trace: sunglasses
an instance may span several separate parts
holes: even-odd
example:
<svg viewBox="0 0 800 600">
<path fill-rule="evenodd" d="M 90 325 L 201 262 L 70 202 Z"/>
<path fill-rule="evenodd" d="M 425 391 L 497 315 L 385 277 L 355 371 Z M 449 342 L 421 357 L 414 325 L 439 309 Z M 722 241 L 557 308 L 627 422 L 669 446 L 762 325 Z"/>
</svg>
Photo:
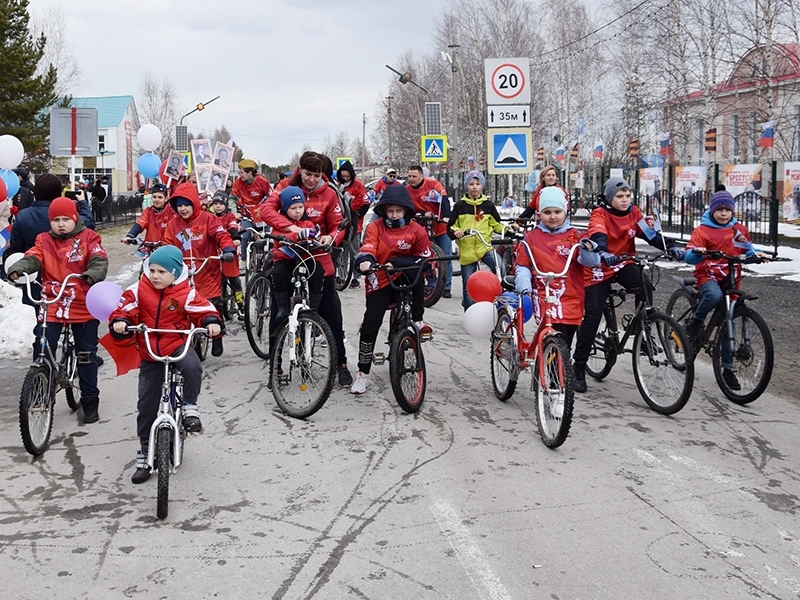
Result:
<svg viewBox="0 0 800 600">
<path fill-rule="evenodd" d="M 396 174 L 388 174 L 387 177 L 390 178 L 396 178 Z"/>
</svg>

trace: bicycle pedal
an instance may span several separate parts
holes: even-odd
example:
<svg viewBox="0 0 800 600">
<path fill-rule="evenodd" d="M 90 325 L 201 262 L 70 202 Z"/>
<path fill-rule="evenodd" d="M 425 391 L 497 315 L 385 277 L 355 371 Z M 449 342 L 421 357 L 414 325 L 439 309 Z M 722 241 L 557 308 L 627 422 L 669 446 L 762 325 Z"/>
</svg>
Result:
<svg viewBox="0 0 800 600">
<path fill-rule="evenodd" d="M 433 339 L 433 333 L 420 333 L 420 341 L 424 343 Z"/>
<path fill-rule="evenodd" d="M 373 356 L 372 363 L 377 366 L 382 365 L 385 363 L 385 355 L 382 353 L 375 353 Z"/>
</svg>

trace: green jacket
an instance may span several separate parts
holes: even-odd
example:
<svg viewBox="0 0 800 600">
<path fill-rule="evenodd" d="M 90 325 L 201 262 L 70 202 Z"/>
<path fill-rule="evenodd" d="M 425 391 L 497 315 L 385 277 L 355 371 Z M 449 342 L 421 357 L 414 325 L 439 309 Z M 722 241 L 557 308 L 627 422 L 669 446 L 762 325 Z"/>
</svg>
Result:
<svg viewBox="0 0 800 600">
<path fill-rule="evenodd" d="M 505 230 L 495 206 L 484 194 L 475 200 L 465 195 L 456 203 L 451 212 L 448 225 L 448 234 L 451 239 L 456 239 L 453 230 L 457 229 L 463 231 L 468 229 L 477 230 L 486 241 L 490 240 L 493 232 L 501 234 Z M 461 265 L 476 263 L 491 249 L 477 236 L 467 236 L 458 240 L 459 250 L 459 261 Z"/>
</svg>

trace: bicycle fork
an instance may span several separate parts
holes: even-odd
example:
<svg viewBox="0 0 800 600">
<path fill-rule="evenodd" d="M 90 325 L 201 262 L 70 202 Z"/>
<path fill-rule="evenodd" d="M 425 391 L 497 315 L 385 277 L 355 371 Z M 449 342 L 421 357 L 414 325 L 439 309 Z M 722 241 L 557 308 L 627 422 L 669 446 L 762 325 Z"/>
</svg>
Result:
<svg viewBox="0 0 800 600">
<path fill-rule="evenodd" d="M 147 460 L 149 466 L 151 470 L 155 469 L 155 456 L 158 433 L 161 429 L 168 428 L 172 430 L 172 473 L 180 466 L 182 458 L 180 451 L 180 434 L 178 423 L 180 416 L 180 408 L 177 397 L 173 399 L 174 389 L 169 373 L 169 363 L 164 364 L 167 371 L 162 389 L 162 395 L 158 414 L 150 429 Z"/>
</svg>

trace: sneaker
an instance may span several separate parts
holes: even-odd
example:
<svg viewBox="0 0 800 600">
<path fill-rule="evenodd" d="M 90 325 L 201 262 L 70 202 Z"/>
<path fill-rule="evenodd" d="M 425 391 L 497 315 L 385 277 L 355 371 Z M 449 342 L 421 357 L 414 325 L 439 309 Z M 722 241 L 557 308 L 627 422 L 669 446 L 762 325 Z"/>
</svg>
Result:
<svg viewBox="0 0 800 600">
<path fill-rule="evenodd" d="M 741 390 L 741 386 L 733 370 L 724 368 L 722 373 L 723 379 L 728 388 L 733 391 L 737 391 Z"/>
<path fill-rule="evenodd" d="M 355 382 L 351 386 L 350 390 L 352 394 L 359 395 L 365 393 L 365 392 L 369 385 L 369 374 L 365 374 L 360 371 L 357 374 Z"/>
<path fill-rule="evenodd" d="M 95 357 L 95 362 L 97 366 L 97 367 L 101 367 L 104 363 L 104 359 L 101 356 L 97 355 Z"/>
<path fill-rule="evenodd" d="M 244 321 L 245 317 L 244 310 L 244 305 L 242 304 L 237 304 L 237 320 L 240 321 Z"/>
<path fill-rule="evenodd" d="M 353 379 L 351 374 L 348 369 L 346 363 L 337 367 L 338 382 L 341 387 L 350 387 L 353 383 Z"/>
<path fill-rule="evenodd" d="M 420 335 L 428 336 L 433 334 L 433 327 L 423 321 L 416 321 L 416 325 L 419 331 Z"/>
<path fill-rule="evenodd" d="M 212 340 L 212 345 L 211 352 L 212 356 L 217 357 L 221 356 L 223 353 L 223 343 L 221 338 L 217 338 Z"/>
<path fill-rule="evenodd" d="M 245 272 L 247 268 L 247 264 L 244 260 L 240 260 L 240 267 L 239 267 L 241 272 Z"/>
<path fill-rule="evenodd" d="M 693 317 L 685 327 L 685 332 L 690 339 L 694 339 L 698 337 L 702 330 L 704 321 Z"/>
<path fill-rule="evenodd" d="M 185 404 L 183 410 L 184 410 L 183 419 L 183 425 L 186 432 L 191 433 L 197 433 L 202 431 L 202 424 L 199 416 L 199 412 L 196 404 Z"/>
<path fill-rule="evenodd" d="M 574 391 L 580 393 L 584 393 L 588 390 L 586 381 L 585 372 L 586 363 L 573 363 L 574 379 Z"/>
<path fill-rule="evenodd" d="M 349 287 L 352 289 L 357 289 L 361 287 L 360 285 L 360 281 L 357 279 L 353 279 L 350 284 Z"/>
<path fill-rule="evenodd" d="M 131 482 L 135 484 L 141 484 L 148 480 L 151 474 L 151 471 L 147 463 L 147 457 L 141 450 L 137 452 L 136 463 L 136 469 L 131 478 Z"/>
<path fill-rule="evenodd" d="M 452 298 L 452 295 L 450 290 L 444 290 L 442 294 L 442 298 Z"/>
</svg>

